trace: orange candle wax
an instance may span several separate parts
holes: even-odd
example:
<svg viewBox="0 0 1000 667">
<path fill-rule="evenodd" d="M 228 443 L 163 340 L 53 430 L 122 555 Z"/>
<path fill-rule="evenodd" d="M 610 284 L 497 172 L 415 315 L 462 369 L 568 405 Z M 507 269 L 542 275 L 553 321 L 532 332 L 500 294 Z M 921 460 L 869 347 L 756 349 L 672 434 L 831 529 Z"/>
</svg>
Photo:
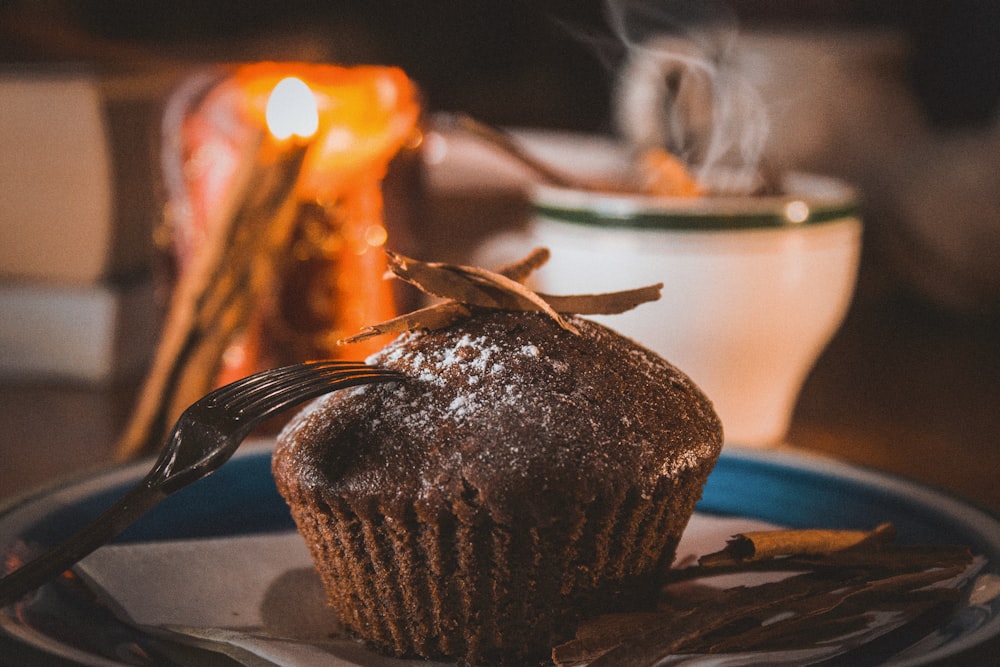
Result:
<svg viewBox="0 0 1000 667">
<path fill-rule="evenodd" d="M 290 351 L 289 362 L 305 357 L 363 357 L 387 341 L 381 339 L 359 346 L 338 347 L 335 342 L 356 332 L 365 326 L 397 314 L 391 285 L 383 278 L 387 268 L 383 249 L 387 239 L 381 185 L 393 157 L 418 135 L 419 102 L 416 88 L 399 68 L 372 66 L 347 67 L 309 64 L 262 63 L 240 67 L 234 76 L 249 100 L 248 113 L 259 123 L 267 123 L 267 103 L 278 84 L 292 76 L 311 91 L 315 106 L 315 127 L 294 195 L 303 202 L 301 216 L 279 273 L 281 280 L 264 320 L 265 335 Z"/>
</svg>

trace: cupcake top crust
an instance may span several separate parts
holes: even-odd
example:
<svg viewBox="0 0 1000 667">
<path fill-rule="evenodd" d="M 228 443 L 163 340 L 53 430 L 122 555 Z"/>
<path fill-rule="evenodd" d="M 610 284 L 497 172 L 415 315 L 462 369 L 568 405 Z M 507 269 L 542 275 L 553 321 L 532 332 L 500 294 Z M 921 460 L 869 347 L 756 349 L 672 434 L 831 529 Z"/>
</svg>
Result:
<svg viewBox="0 0 1000 667">
<path fill-rule="evenodd" d="M 722 446 L 722 428 L 709 400 L 688 377 L 653 352 L 599 324 L 579 317 L 568 318 L 580 333 L 567 332 L 544 314 L 501 312 L 482 313 L 441 330 L 405 333 L 367 361 L 402 372 L 407 378 L 398 383 L 363 386 L 330 394 L 314 402 L 289 423 L 278 438 L 276 464 L 276 478 L 293 474 L 303 488 L 374 506 L 387 517 L 398 508 L 417 506 L 433 513 L 438 505 L 460 496 L 513 517 L 544 504 L 550 513 L 554 504 L 585 502 L 622 486 L 649 491 L 686 469 L 714 460 Z"/>
</svg>

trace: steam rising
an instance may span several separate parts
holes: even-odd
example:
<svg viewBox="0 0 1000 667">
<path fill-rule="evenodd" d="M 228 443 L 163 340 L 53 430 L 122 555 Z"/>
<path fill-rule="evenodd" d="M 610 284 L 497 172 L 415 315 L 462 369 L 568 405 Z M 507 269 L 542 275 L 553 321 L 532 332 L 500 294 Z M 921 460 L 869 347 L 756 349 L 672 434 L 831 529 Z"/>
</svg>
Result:
<svg viewBox="0 0 1000 667">
<path fill-rule="evenodd" d="M 628 52 L 619 80 L 616 98 L 616 122 L 623 137 L 636 149 L 663 148 L 684 160 L 703 184 L 715 191 L 745 192 L 753 189 L 759 180 L 759 165 L 765 148 L 769 125 L 764 103 L 755 89 L 738 75 L 734 63 L 737 28 L 735 19 L 722 3 L 700 0 L 609 0 L 607 4 L 608 22 Z"/>
</svg>

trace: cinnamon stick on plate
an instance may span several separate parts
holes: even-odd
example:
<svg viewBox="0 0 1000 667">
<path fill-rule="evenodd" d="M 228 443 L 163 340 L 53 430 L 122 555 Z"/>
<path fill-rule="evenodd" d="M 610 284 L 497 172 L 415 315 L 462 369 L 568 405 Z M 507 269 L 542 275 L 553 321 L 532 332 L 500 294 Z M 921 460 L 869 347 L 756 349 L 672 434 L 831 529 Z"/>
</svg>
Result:
<svg viewBox="0 0 1000 667">
<path fill-rule="evenodd" d="M 791 555 L 827 554 L 865 546 L 870 546 L 891 542 L 895 536 L 895 528 L 890 523 L 884 523 L 869 531 L 853 530 L 812 529 L 755 531 L 734 535 L 724 550 L 703 556 L 699 560 L 699 565 L 709 566 L 761 560 Z"/>
</svg>

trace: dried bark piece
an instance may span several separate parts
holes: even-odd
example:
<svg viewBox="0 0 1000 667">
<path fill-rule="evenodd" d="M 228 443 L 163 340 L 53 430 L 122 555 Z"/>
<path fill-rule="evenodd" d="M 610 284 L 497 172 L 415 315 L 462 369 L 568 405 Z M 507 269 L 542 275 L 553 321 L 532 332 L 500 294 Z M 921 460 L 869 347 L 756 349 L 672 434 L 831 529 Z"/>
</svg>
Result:
<svg viewBox="0 0 1000 667">
<path fill-rule="evenodd" d="M 886 524 L 871 531 L 852 531 L 855 544 L 829 553 L 784 555 L 752 560 L 724 559 L 670 572 L 656 611 L 602 616 L 581 624 L 574 639 L 553 648 L 552 656 L 557 665 L 649 667 L 671 654 L 786 650 L 808 648 L 864 630 L 870 633 L 863 646 L 866 657 L 871 650 L 887 658 L 931 631 L 951 615 L 961 599 L 960 585 L 966 581 L 974 563 L 970 549 L 959 545 L 896 546 L 888 543 L 894 536 L 893 526 Z M 694 583 L 698 579 L 726 574 L 767 571 L 802 571 L 779 581 L 722 590 Z M 758 543 L 789 544 L 803 545 L 800 534 L 830 531 L 765 531 L 776 535 L 750 534 Z M 846 641 L 840 653 L 829 660 L 840 661 L 862 649 Z M 890 612 L 897 621 L 872 627 L 875 612 Z M 835 543 L 846 541 L 846 534 L 836 536 Z M 802 548 L 812 548 L 809 539 Z"/>
<path fill-rule="evenodd" d="M 397 276 L 433 296 L 454 300 L 470 306 L 493 309 L 521 311 L 540 311 L 550 315 L 562 328 L 575 333 L 576 329 L 566 321 L 547 303 L 534 292 L 519 282 L 498 273 L 475 267 L 434 262 L 422 262 L 388 251 L 389 269 Z"/>
<path fill-rule="evenodd" d="M 537 295 L 559 313 L 572 313 L 582 315 L 604 315 L 619 314 L 633 309 L 639 305 L 660 299 L 663 282 L 635 289 L 607 293 L 574 295 L 552 295 L 540 293 Z"/>
<path fill-rule="evenodd" d="M 154 357 L 139 394 L 135 409 L 116 446 L 116 457 L 124 461 L 153 453 L 160 447 L 170 425 L 188 405 L 209 391 L 217 373 L 221 357 L 232 336 L 251 316 L 254 276 L 291 230 L 298 206 L 293 194 L 306 152 L 306 146 L 297 146 L 292 150 L 280 151 L 260 132 L 255 150 L 246 151 L 234 177 L 235 186 L 207 226 L 209 232 L 203 246 L 175 287 Z"/>
<path fill-rule="evenodd" d="M 375 325 L 364 327 L 361 332 L 339 342 L 344 343 L 354 343 L 363 341 L 372 337 L 387 334 L 398 334 L 408 331 L 422 329 L 433 330 L 443 328 L 459 320 L 470 316 L 472 312 L 469 307 L 456 301 L 448 301 L 414 311 Z"/>
<path fill-rule="evenodd" d="M 521 283 L 549 259 L 549 251 L 545 248 L 536 248 L 523 259 L 496 272 L 476 267 L 415 260 L 396 253 L 388 252 L 388 265 L 391 273 L 432 296 L 445 300 L 441 303 L 370 326 L 341 342 L 354 343 L 379 334 L 401 333 L 409 330 L 442 328 L 481 309 L 543 312 L 568 331 L 576 333 L 576 328 L 561 315 L 571 313 L 585 315 L 623 313 L 641 304 L 659 299 L 662 283 L 630 290 L 596 294 L 557 296 L 537 293 Z"/>
<path fill-rule="evenodd" d="M 544 247 L 536 247 L 530 251 L 528 255 L 522 259 L 514 263 L 501 268 L 498 273 L 518 282 L 522 283 L 536 270 L 541 267 L 547 262 L 551 255 L 549 249 Z"/>
</svg>

